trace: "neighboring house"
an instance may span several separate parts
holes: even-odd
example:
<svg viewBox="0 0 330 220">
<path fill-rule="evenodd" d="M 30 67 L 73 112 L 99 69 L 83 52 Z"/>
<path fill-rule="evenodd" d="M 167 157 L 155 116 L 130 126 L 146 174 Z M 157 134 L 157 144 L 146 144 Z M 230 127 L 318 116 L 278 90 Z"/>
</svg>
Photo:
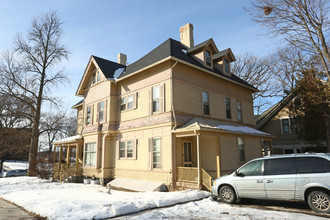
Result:
<svg viewBox="0 0 330 220">
<path fill-rule="evenodd" d="M 126 64 L 126 55 L 118 54 L 118 63 L 97 57 L 91 56 L 77 90 L 76 95 L 84 98 L 72 108 L 77 109 L 77 136 L 55 142 L 55 152 L 59 152 L 60 157 L 56 162 L 66 159 L 62 165 L 54 164 L 58 167 L 69 167 L 69 153 L 73 148 L 76 153 L 76 168 L 82 166 L 83 176 L 99 178 L 103 184 L 114 178 L 122 178 L 164 183 L 174 188 L 181 182 L 195 182 L 199 186 L 210 187 L 210 180 L 233 171 L 248 160 L 262 155 L 261 146 L 262 140 L 271 140 L 271 135 L 255 130 L 252 93 L 258 90 L 232 73 L 230 63 L 236 60 L 230 48 L 219 51 L 212 38 L 194 46 L 192 25 L 188 23 L 180 29 L 180 42 L 170 38 L 140 59 L 130 65 Z"/>
<path fill-rule="evenodd" d="M 256 118 L 257 129 L 261 131 L 266 132 L 274 136 L 272 144 L 272 154 L 286 154 L 311 152 L 326 152 L 326 140 L 312 141 L 307 141 L 302 138 L 298 136 L 298 129 L 305 129 L 300 127 L 299 127 L 297 122 L 295 118 L 290 117 L 288 106 L 294 99 L 295 97 L 293 93 L 291 93 L 264 112 Z M 322 122 L 318 122 L 320 126 Z"/>
</svg>

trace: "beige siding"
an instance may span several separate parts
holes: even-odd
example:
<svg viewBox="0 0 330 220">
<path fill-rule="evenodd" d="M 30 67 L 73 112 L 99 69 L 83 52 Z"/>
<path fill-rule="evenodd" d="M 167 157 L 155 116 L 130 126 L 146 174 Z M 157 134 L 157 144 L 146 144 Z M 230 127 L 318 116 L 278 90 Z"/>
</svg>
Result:
<svg viewBox="0 0 330 220">
<path fill-rule="evenodd" d="M 206 91 L 209 92 L 210 102 L 210 117 L 212 118 L 225 120 L 225 107 L 224 98 L 226 97 L 231 98 L 232 119 L 228 121 L 237 122 L 236 111 L 236 100 L 240 100 L 242 103 L 242 107 L 243 123 L 255 125 L 253 113 L 252 95 L 252 91 L 219 78 L 203 72 L 178 64 L 173 70 L 173 85 L 174 107 L 175 111 L 195 115 L 202 115 L 202 91 Z"/>
<path fill-rule="evenodd" d="M 202 135 L 201 138 L 201 162 L 202 160 L 201 167 L 204 169 L 208 171 L 216 171 L 217 166 L 216 161 L 216 149 L 218 146 L 217 136 Z"/>
</svg>

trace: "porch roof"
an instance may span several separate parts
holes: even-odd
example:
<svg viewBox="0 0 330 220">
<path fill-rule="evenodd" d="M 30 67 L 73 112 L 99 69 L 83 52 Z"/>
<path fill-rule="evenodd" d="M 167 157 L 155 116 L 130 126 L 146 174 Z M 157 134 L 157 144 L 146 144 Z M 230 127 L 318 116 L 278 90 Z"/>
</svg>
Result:
<svg viewBox="0 0 330 220">
<path fill-rule="evenodd" d="M 52 143 L 55 145 L 64 144 L 77 142 L 75 141 L 82 139 L 82 136 L 80 135 L 77 135 L 69 137 L 59 140 L 58 140 Z"/>
<path fill-rule="evenodd" d="M 173 133 L 177 133 L 182 132 L 196 130 L 212 130 L 220 132 L 230 133 L 241 134 L 246 134 L 256 136 L 261 136 L 272 137 L 272 135 L 258 130 L 247 126 L 237 125 L 238 124 L 224 122 L 211 119 L 199 118 L 200 117 L 195 117 L 190 120 L 190 121 L 176 129 Z"/>
</svg>

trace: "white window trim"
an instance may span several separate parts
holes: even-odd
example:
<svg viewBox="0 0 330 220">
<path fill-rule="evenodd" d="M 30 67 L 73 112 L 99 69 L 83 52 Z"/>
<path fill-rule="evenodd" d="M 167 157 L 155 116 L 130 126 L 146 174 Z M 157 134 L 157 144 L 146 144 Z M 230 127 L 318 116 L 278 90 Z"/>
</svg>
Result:
<svg viewBox="0 0 330 220">
<path fill-rule="evenodd" d="M 224 104 L 225 110 L 224 114 L 225 112 L 224 118 L 228 120 L 232 120 L 233 119 L 232 114 L 232 105 L 231 107 L 232 102 L 230 97 L 224 97 Z M 230 118 L 227 117 L 227 112 L 226 99 L 229 99 L 229 103 L 230 113 Z"/>
<path fill-rule="evenodd" d="M 123 160 L 136 160 L 137 158 L 136 154 L 137 150 L 137 139 L 126 139 L 124 140 L 118 140 L 118 150 L 117 148 L 118 154 L 118 158 L 116 159 Z M 128 147 L 127 143 L 130 141 L 131 141 L 133 145 L 132 157 L 128 157 L 127 154 L 127 145 Z M 125 144 L 125 157 L 121 157 L 120 154 L 120 142 L 124 142 Z"/>
<path fill-rule="evenodd" d="M 291 119 L 293 118 L 287 117 L 281 117 L 280 119 L 281 129 L 281 133 L 284 134 L 293 134 L 298 132 L 293 132 L 291 128 Z M 285 120 L 283 119 L 288 119 L 289 131 L 290 132 L 284 133 L 283 129 L 283 125 L 282 120 Z"/>
<path fill-rule="evenodd" d="M 85 163 L 83 163 L 85 167 L 96 167 L 97 161 L 97 147 L 96 142 L 87 142 L 89 143 L 85 143 L 84 146 L 84 151 L 83 158 L 84 156 L 83 161 Z M 86 164 L 86 153 L 92 154 L 90 153 L 95 153 L 95 164 Z M 95 144 L 95 151 L 86 151 L 86 148 L 88 144 Z"/>
<path fill-rule="evenodd" d="M 123 112 L 130 111 L 136 109 L 137 109 L 137 102 L 138 96 L 138 92 L 133 92 L 135 93 L 131 93 L 120 97 L 119 100 L 119 112 Z M 128 97 L 130 96 L 134 97 L 133 98 L 132 108 L 128 109 Z M 121 106 L 121 100 L 124 99 L 125 99 L 125 108 L 123 111 L 121 108 L 122 104 Z"/>
<path fill-rule="evenodd" d="M 211 112 L 210 108 L 211 110 L 210 105 L 210 92 L 204 90 L 203 89 L 201 93 L 202 99 L 202 115 L 207 116 L 211 116 Z M 205 91 L 208 95 L 208 101 L 207 105 L 208 103 L 208 108 L 209 114 L 205 114 L 204 109 L 204 105 L 203 94 Z"/>
<path fill-rule="evenodd" d="M 242 101 L 238 100 L 236 100 L 236 114 L 236 118 L 238 122 L 243 122 L 243 114 L 242 105 Z M 241 120 L 238 119 L 238 112 L 240 112 L 241 116 Z M 240 103 L 240 111 L 238 111 L 238 109 L 237 106 L 238 107 L 237 104 L 238 103 Z"/>
<path fill-rule="evenodd" d="M 244 137 L 239 136 L 238 138 L 237 136 L 237 151 L 238 155 L 237 153 L 238 161 L 240 163 L 245 163 L 246 161 L 245 145 L 245 141 Z M 242 139 L 243 145 L 243 154 L 244 158 L 243 162 L 241 159 L 240 161 L 240 156 L 239 143 L 239 139 Z"/>
</svg>

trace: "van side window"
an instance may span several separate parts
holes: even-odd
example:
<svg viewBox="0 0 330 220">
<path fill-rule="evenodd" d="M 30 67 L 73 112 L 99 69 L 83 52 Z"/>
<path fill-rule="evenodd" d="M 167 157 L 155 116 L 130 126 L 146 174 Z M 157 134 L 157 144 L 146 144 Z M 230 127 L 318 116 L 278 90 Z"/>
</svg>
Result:
<svg viewBox="0 0 330 220">
<path fill-rule="evenodd" d="M 253 161 L 247 164 L 240 169 L 239 169 L 238 173 L 243 176 L 256 176 L 261 175 L 262 165 L 262 160 L 256 160 L 258 161 Z"/>
<path fill-rule="evenodd" d="M 291 174 L 295 174 L 296 172 L 295 162 L 294 158 L 277 158 L 275 159 L 269 159 L 265 160 L 264 167 L 264 175 L 276 175 Z"/>
<path fill-rule="evenodd" d="M 297 162 L 297 173 L 325 173 L 330 172 L 330 161 L 323 158 L 315 157 L 298 157 L 296 158 Z"/>
</svg>

